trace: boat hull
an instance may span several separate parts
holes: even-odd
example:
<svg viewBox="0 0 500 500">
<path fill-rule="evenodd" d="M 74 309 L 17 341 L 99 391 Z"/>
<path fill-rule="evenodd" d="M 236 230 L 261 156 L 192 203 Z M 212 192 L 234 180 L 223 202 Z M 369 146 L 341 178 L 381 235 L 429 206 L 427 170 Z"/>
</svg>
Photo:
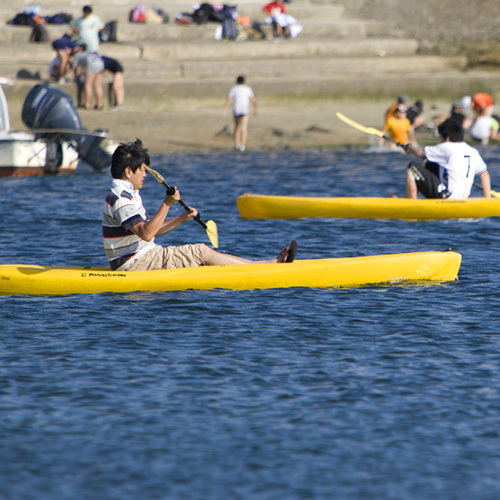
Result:
<svg viewBox="0 0 500 500">
<path fill-rule="evenodd" d="M 236 201 L 241 217 L 245 219 L 292 219 L 312 217 L 389 219 L 422 220 L 450 219 L 459 218 L 476 218 L 500 216 L 500 199 L 494 198 L 470 198 L 466 200 L 423 199 L 413 200 L 407 198 L 349 197 L 297 197 L 243 194 Z"/>
<path fill-rule="evenodd" d="M 46 173 L 66 173 L 73 172 L 77 167 L 79 163 L 79 156 L 76 150 L 72 146 L 65 142 L 61 142 L 59 146 L 60 150 L 60 164 L 49 167 L 50 162 L 47 157 L 48 153 L 48 143 L 43 140 L 38 140 L 29 137 L 25 134 L 10 133 L 7 137 L 0 137 L 0 177 L 16 177 L 35 176 L 42 175 Z"/>
<path fill-rule="evenodd" d="M 239 290 L 297 287 L 323 288 L 328 287 L 353 287 L 383 284 L 398 284 L 406 282 L 443 282 L 456 280 L 461 263 L 461 254 L 448 252 L 424 252 L 330 259 L 298 260 L 288 264 L 261 264 L 199 267 L 157 271 L 133 272 L 111 271 L 105 268 L 50 267 L 30 265 L 0 265 L 0 295 L 66 295 L 70 294 L 121 293 L 140 291 L 166 291 L 215 288 Z"/>
</svg>

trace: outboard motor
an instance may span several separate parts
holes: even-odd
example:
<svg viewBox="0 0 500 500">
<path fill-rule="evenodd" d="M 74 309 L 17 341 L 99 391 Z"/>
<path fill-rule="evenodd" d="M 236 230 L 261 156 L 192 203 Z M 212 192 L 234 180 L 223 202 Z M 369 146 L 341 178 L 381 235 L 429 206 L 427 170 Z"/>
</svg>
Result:
<svg viewBox="0 0 500 500">
<path fill-rule="evenodd" d="M 70 96 L 48 83 L 34 85 L 28 94 L 23 105 L 22 114 L 22 121 L 30 129 L 64 129 L 56 133 L 61 138 L 75 145 L 80 157 L 92 167 L 97 170 L 109 168 L 111 161 L 111 155 L 101 147 L 102 137 L 92 135 L 83 127 L 79 116 Z M 36 137 L 52 138 L 55 134 L 48 132 L 39 132 Z M 83 132 L 78 135 L 78 131 Z"/>
</svg>

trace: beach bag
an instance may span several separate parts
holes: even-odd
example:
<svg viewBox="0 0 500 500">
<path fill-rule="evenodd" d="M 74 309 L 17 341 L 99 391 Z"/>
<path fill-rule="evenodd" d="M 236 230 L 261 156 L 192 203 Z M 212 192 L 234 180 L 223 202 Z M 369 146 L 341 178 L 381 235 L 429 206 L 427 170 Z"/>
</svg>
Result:
<svg viewBox="0 0 500 500">
<path fill-rule="evenodd" d="M 99 33 L 99 40 L 104 43 L 109 42 L 117 42 L 117 31 L 118 23 L 115 19 L 114 21 L 107 22 L 104 27 Z"/>
<path fill-rule="evenodd" d="M 146 20 L 146 10 L 145 6 L 142 2 L 140 3 L 139 3 L 130 11 L 129 16 L 129 22 L 138 23 L 144 23 Z"/>
<path fill-rule="evenodd" d="M 193 21 L 197 24 L 204 24 L 208 22 L 223 22 L 225 15 L 224 10 L 216 10 L 213 5 L 206 3 L 202 3 L 199 8 L 194 11 L 193 16 Z"/>
<path fill-rule="evenodd" d="M 192 25 L 193 23 L 193 19 L 191 14 L 187 13 L 177 13 L 175 18 L 175 22 L 178 24 L 185 25 Z"/>
<path fill-rule="evenodd" d="M 146 11 L 145 16 L 145 20 L 147 24 L 162 24 L 163 22 L 163 18 L 162 16 L 158 14 L 156 10 L 152 8 L 147 8 Z"/>
<path fill-rule="evenodd" d="M 267 39 L 267 36 L 261 25 L 261 23 L 253 21 L 251 27 L 251 38 L 254 40 L 263 40 Z"/>
<path fill-rule="evenodd" d="M 238 16 L 237 9 L 236 5 L 228 5 L 224 4 L 223 10 L 225 18 L 226 17 L 230 17 L 228 18 L 236 19 Z"/>
<path fill-rule="evenodd" d="M 73 19 L 73 15 L 65 13 L 60 13 L 50 16 L 46 16 L 45 19 L 47 24 L 54 24 L 58 25 L 65 24 L 70 24 Z"/>
<path fill-rule="evenodd" d="M 47 29 L 43 26 L 39 24 L 35 24 L 37 25 L 33 26 L 29 41 L 32 42 L 40 43 L 44 43 L 49 42 L 49 35 Z"/>
<path fill-rule="evenodd" d="M 155 12 L 162 18 L 162 23 L 167 23 L 170 21 L 170 17 L 168 13 L 163 10 L 162 8 L 154 7 Z"/>
<path fill-rule="evenodd" d="M 238 32 L 235 20 L 231 18 L 225 18 L 222 24 L 222 37 L 223 39 L 234 40 L 238 37 Z"/>
<path fill-rule="evenodd" d="M 23 13 L 19 13 L 12 19 L 7 22 L 7 24 L 10 24 L 20 26 L 33 26 L 37 25 L 37 23 L 35 19 L 30 15 L 24 12 Z"/>
</svg>

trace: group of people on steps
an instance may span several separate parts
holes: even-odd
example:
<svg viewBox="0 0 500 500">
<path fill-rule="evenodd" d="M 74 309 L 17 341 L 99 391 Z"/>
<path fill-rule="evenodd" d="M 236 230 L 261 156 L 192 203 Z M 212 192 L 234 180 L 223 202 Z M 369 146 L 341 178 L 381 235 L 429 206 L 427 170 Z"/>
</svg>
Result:
<svg viewBox="0 0 500 500">
<path fill-rule="evenodd" d="M 83 103 L 79 101 L 78 105 L 87 109 L 103 109 L 104 94 L 103 79 L 106 72 L 113 74 L 112 88 L 114 96 L 113 109 L 118 110 L 123 109 L 125 96 L 124 77 L 124 69 L 121 63 L 116 59 L 99 54 L 100 47 L 99 32 L 104 28 L 104 24 L 98 16 L 94 14 L 91 5 L 85 5 L 82 10 L 82 16 L 76 19 L 71 25 L 71 35 L 66 35 L 52 42 L 52 46 L 56 54 L 49 66 L 49 72 L 51 79 L 63 84 L 71 74 L 79 89 L 79 98 L 83 88 Z M 92 107 L 94 97 L 95 95 L 95 103 Z"/>
</svg>

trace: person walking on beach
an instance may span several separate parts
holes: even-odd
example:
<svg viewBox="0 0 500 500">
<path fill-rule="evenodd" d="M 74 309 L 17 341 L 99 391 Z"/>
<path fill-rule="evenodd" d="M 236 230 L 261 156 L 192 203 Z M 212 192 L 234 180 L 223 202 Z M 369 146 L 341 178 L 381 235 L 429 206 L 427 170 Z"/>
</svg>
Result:
<svg viewBox="0 0 500 500">
<path fill-rule="evenodd" d="M 193 244 L 163 247 L 156 244 L 154 238 L 173 230 L 196 216 L 198 212 L 195 208 L 189 207 L 191 211 L 184 211 L 182 215 L 166 220 L 170 207 L 181 199 L 177 187 L 173 195 L 166 194 L 158 211 L 151 217 L 147 214 L 139 192 L 147 175 L 146 166 L 150 166 L 150 157 L 147 149 L 143 147 L 142 141 L 138 139 L 133 142 L 120 144 L 112 155 L 111 170 L 113 182 L 104 204 L 102 226 L 104 247 L 111 270 L 143 271 L 214 265 L 269 263 L 291 263 L 295 258 L 297 246 L 295 241 L 281 251 L 277 258 L 266 261 L 253 261 L 236 256 L 218 252 L 203 244 Z"/>
<path fill-rule="evenodd" d="M 441 143 L 433 146 L 422 147 L 407 143 L 404 148 L 406 152 L 425 159 L 422 163 L 410 162 L 406 171 L 406 186 L 408 198 L 417 199 L 418 192 L 422 193 L 426 198 L 464 200 L 469 198 L 475 175 L 480 177 L 484 198 L 491 198 L 490 176 L 485 163 L 477 150 L 464 142 L 464 129 L 455 119 L 448 118 L 438 126 L 438 132 L 441 138 Z"/>
<path fill-rule="evenodd" d="M 229 105 L 233 101 L 234 132 L 233 134 L 235 150 L 245 151 L 246 146 L 248 125 L 250 110 L 250 103 L 252 103 L 254 110 L 254 115 L 257 115 L 258 109 L 257 101 L 251 88 L 245 82 L 245 77 L 241 75 L 236 78 L 236 84 L 230 89 L 222 112 L 222 116 L 226 116 Z"/>
</svg>

